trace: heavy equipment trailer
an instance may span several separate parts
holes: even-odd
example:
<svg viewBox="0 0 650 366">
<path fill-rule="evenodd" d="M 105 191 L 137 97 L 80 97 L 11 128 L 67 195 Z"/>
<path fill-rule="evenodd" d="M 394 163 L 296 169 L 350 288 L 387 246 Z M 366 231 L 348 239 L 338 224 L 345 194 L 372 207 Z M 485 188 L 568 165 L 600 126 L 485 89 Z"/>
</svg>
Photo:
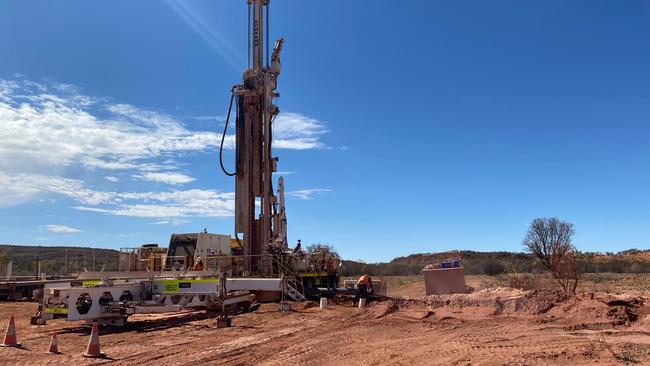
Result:
<svg viewBox="0 0 650 366">
<path fill-rule="evenodd" d="M 43 296 L 39 311 L 33 322 L 39 323 L 38 319 L 64 318 L 70 320 L 98 321 L 102 324 L 121 326 L 131 314 L 172 312 L 190 308 L 205 308 L 229 311 L 238 310 L 247 310 L 255 298 L 252 292 L 261 291 L 283 292 L 286 285 L 282 278 L 232 278 L 208 276 L 201 272 L 190 271 L 181 275 L 177 272 L 138 272 L 110 273 L 88 272 L 81 274 L 77 280 L 64 284 L 45 284 Z M 114 279 L 108 279 L 107 275 L 111 275 Z"/>
</svg>

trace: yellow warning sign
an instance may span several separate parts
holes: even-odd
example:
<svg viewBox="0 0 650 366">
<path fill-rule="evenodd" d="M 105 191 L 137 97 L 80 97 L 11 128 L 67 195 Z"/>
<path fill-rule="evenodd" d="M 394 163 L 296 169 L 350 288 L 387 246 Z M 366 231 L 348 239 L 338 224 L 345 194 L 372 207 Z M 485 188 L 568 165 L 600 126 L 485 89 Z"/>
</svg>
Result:
<svg viewBox="0 0 650 366">
<path fill-rule="evenodd" d="M 217 279 L 199 279 L 195 280 L 164 280 L 156 281 L 157 284 L 161 284 L 163 287 L 163 293 L 179 293 L 181 288 L 184 289 L 188 289 L 192 288 L 192 283 L 215 283 L 220 281 Z"/>
<path fill-rule="evenodd" d="M 326 277 L 327 275 L 327 273 L 323 272 L 324 273 L 312 272 L 300 272 L 296 274 L 301 277 Z"/>
<path fill-rule="evenodd" d="M 68 309 L 66 308 L 45 308 L 43 309 L 44 313 L 53 314 L 68 314 Z"/>
<path fill-rule="evenodd" d="M 161 281 L 164 287 L 163 293 L 178 293 L 179 291 L 179 281 L 177 280 L 165 280 Z"/>
</svg>

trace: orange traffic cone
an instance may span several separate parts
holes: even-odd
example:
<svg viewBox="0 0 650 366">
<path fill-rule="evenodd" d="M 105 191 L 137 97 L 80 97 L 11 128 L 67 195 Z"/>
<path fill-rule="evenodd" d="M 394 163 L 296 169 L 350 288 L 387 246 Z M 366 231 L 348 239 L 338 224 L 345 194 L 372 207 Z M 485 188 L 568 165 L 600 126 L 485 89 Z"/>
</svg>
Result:
<svg viewBox="0 0 650 366">
<path fill-rule="evenodd" d="M 53 330 L 51 341 L 49 348 L 49 351 L 46 353 L 53 354 L 59 354 L 62 353 L 58 351 L 57 336 L 56 332 L 54 331 Z"/>
<path fill-rule="evenodd" d="M 89 343 L 87 349 L 86 353 L 82 354 L 83 357 L 97 358 L 101 357 L 105 357 L 106 355 L 100 351 L 100 346 L 98 330 L 98 325 L 95 320 L 93 323 L 91 335 Z"/>
<path fill-rule="evenodd" d="M 11 315 L 9 321 L 4 339 L 3 343 L 0 346 L 7 347 L 14 347 L 19 348 L 23 346 L 19 343 L 17 341 L 14 315 Z"/>
</svg>

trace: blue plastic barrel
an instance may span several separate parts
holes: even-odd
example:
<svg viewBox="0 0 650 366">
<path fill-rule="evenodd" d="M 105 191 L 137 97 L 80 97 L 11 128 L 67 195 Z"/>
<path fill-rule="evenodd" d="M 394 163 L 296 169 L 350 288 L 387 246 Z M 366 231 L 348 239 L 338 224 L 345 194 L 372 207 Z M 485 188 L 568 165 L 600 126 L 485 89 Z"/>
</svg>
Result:
<svg viewBox="0 0 650 366">
<path fill-rule="evenodd" d="M 453 263 L 453 267 L 460 267 L 460 261 L 458 260 L 454 260 Z"/>
</svg>

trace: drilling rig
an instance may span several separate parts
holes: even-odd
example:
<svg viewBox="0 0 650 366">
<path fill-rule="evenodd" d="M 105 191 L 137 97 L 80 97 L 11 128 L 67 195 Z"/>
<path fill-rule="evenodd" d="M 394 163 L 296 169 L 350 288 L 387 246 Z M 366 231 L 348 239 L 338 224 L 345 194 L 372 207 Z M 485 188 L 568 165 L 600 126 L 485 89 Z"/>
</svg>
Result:
<svg viewBox="0 0 650 366">
<path fill-rule="evenodd" d="M 269 55 L 269 0 L 247 0 L 248 12 L 248 63 L 243 75 L 242 83 L 233 86 L 227 118 L 220 148 L 220 164 L 225 174 L 236 177 L 235 212 L 235 238 L 243 252 L 245 271 L 249 274 L 257 274 L 268 275 L 271 270 L 269 266 L 268 255 L 287 249 L 286 220 L 283 192 L 283 179 L 279 177 L 277 197 L 274 191 L 273 182 L 273 174 L 277 169 L 278 158 L 273 156 L 272 149 L 273 123 L 280 110 L 273 102 L 279 95 L 276 91 L 281 66 L 280 55 L 283 43 L 283 38 L 276 40 L 271 54 Z M 236 148 L 236 170 L 232 174 L 223 167 L 223 143 L 227 129 L 234 100 L 235 104 Z"/>
<path fill-rule="evenodd" d="M 289 298 L 298 302 L 310 297 L 335 294 L 339 283 L 338 268 L 339 258 L 325 245 L 305 252 L 298 247 L 293 250 L 288 249 L 283 177 L 279 177 L 276 191 L 272 181 L 279 159 L 272 154 L 273 124 L 280 110 L 274 103 L 280 69 L 280 54 L 284 39 L 275 40 L 273 51 L 269 52 L 269 0 L 248 0 L 248 64 L 243 74 L 242 82 L 232 87 L 228 111 L 219 150 L 220 166 L 226 175 L 236 177 L 234 237 L 204 232 L 172 235 L 167 249 L 150 244 L 137 248 L 123 248 L 120 253 L 120 272 L 81 272 L 74 280 L 45 284 L 38 312 L 31 320 L 36 324 L 55 317 L 70 320 L 99 320 L 105 324 L 122 325 L 131 314 L 166 312 L 198 307 L 222 308 L 225 315 L 227 307 L 246 310 L 253 300 L 257 301 Z M 229 172 L 223 164 L 223 147 L 233 106 L 235 110 L 235 172 Z"/>
<path fill-rule="evenodd" d="M 235 237 L 244 261 L 244 275 L 274 276 L 282 275 L 294 284 L 288 288 L 296 288 L 298 293 L 306 294 L 308 288 L 336 288 L 338 284 L 338 257 L 324 247 L 309 251 L 289 251 L 287 240 L 287 223 L 284 194 L 284 182 L 282 177 L 278 177 L 277 196 L 273 184 L 273 173 L 277 171 L 278 158 L 273 155 L 272 149 L 274 121 L 280 110 L 274 101 L 280 95 L 276 92 L 277 80 L 281 70 L 280 54 L 283 44 L 283 38 L 276 40 L 271 53 L 269 53 L 269 0 L 247 0 L 248 12 L 248 64 L 243 74 L 242 83 L 233 86 L 219 154 L 221 168 L 226 175 L 235 176 L 236 182 L 235 209 Z M 235 105 L 236 166 L 235 172 L 228 172 L 223 163 L 223 146 L 234 101 Z"/>
</svg>

